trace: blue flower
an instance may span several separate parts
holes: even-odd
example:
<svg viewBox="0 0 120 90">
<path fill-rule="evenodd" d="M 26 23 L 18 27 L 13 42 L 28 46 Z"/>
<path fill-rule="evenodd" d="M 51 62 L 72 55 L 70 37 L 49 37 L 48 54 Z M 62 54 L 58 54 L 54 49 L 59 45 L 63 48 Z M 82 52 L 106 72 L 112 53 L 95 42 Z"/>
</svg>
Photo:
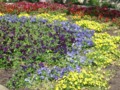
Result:
<svg viewBox="0 0 120 90">
<path fill-rule="evenodd" d="M 94 46 L 93 41 L 89 40 L 88 42 L 87 40 L 87 45 L 89 46 L 93 46 L 93 44 Z"/>
<path fill-rule="evenodd" d="M 46 24 L 48 21 L 46 19 L 42 19 L 42 21 L 40 18 L 40 22 L 43 24 Z"/>
<path fill-rule="evenodd" d="M 39 67 L 44 67 L 44 63 L 40 62 L 42 63 L 39 63 Z"/>
<path fill-rule="evenodd" d="M 38 71 L 37 69 L 37 72 L 40 76 L 42 73 L 41 69 L 40 68 Z"/>
<path fill-rule="evenodd" d="M 53 74 L 53 78 L 56 80 L 58 80 L 58 76 L 54 75 Z"/>
<path fill-rule="evenodd" d="M 31 23 L 35 23 L 36 22 L 36 18 L 35 17 L 31 17 L 30 20 Z"/>
<path fill-rule="evenodd" d="M 83 63 L 85 62 L 86 58 L 86 56 L 80 56 L 80 62 Z"/>
<path fill-rule="evenodd" d="M 40 79 L 44 80 L 46 78 L 44 76 L 40 76 Z"/>
<path fill-rule="evenodd" d="M 67 55 L 70 56 L 72 59 L 74 57 L 75 53 L 73 52 L 69 52 L 68 50 Z"/>
<path fill-rule="evenodd" d="M 80 66 L 76 65 L 76 71 L 79 72 L 80 72 L 81 69 Z"/>
<path fill-rule="evenodd" d="M 71 66 L 67 66 L 67 68 L 69 71 L 73 71 L 74 70 Z"/>
</svg>

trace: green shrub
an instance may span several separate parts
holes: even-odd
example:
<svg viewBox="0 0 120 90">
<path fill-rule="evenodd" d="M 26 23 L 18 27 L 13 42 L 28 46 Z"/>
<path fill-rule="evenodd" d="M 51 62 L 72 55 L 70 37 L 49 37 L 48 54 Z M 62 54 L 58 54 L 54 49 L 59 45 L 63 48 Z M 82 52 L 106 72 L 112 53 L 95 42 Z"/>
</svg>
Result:
<svg viewBox="0 0 120 90">
<path fill-rule="evenodd" d="M 105 7 L 111 8 L 115 8 L 115 5 L 112 4 L 107 2 L 103 2 L 102 5 L 102 7 L 107 6 Z"/>
<path fill-rule="evenodd" d="M 39 2 L 39 0 L 27 0 L 30 2 Z"/>
<path fill-rule="evenodd" d="M 89 5 L 98 6 L 100 5 L 99 0 L 89 0 Z"/>
<path fill-rule="evenodd" d="M 55 3 L 63 3 L 62 0 L 54 0 Z"/>
</svg>

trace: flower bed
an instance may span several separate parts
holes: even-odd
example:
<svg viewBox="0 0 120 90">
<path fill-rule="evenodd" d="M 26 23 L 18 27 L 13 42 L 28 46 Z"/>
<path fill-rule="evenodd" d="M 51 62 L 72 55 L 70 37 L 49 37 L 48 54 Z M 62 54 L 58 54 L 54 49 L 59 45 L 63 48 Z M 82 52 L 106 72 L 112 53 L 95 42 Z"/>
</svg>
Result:
<svg viewBox="0 0 120 90">
<path fill-rule="evenodd" d="M 38 3 L 22 2 L 16 2 L 18 3 L 8 4 L 4 3 L 0 3 L 1 9 L 0 7 L 0 12 L 5 13 L 12 13 L 16 14 L 14 13 L 19 14 L 21 12 L 25 12 L 38 11 L 39 9 L 41 10 L 42 8 L 42 10 L 46 9 L 46 11 L 60 11 L 64 12 L 68 10 L 68 12 L 70 12 L 72 14 L 84 13 L 84 15 L 93 15 L 99 17 L 115 18 L 116 18 L 120 17 L 120 11 L 116 10 L 112 10 L 106 7 L 81 7 L 83 6 L 79 7 L 75 5 L 73 5 L 69 7 L 66 5 L 66 6 L 61 4 L 53 3 L 55 4 L 45 3 L 40 2 Z"/>
<path fill-rule="evenodd" d="M 33 11 L 34 12 L 39 10 L 37 9 L 47 9 L 47 11 L 55 11 L 55 10 L 59 11 L 63 11 L 67 9 L 64 5 L 55 3 L 56 4 L 45 3 L 41 2 L 37 3 L 23 2 L 16 2 L 18 3 L 8 4 L 4 3 L 0 3 L 1 9 L 0 7 L 0 12 L 12 14 L 18 14 L 22 12 L 27 12 L 28 13 Z"/>
<path fill-rule="evenodd" d="M 85 17 L 79 21 L 70 21 L 63 12 L 63 14 L 44 13 L 33 15 L 26 13 L 21 13 L 17 15 L 12 15 L 8 14 L 0 13 L 0 42 L 1 40 L 0 49 L 0 68 L 4 68 L 6 69 L 11 68 L 15 70 L 14 74 L 7 83 L 7 87 L 11 89 L 18 89 L 22 87 L 27 87 L 32 89 L 55 90 L 75 90 L 94 89 L 99 88 L 100 90 L 104 90 L 109 88 L 108 82 L 110 78 L 110 71 L 103 70 L 114 61 L 119 58 L 120 51 L 117 50 L 120 40 L 120 36 L 111 36 L 106 33 L 102 33 L 103 29 L 107 29 L 101 26 L 108 25 L 106 24 L 102 25 L 96 21 L 84 20 Z M 27 3 L 29 7 L 29 5 L 36 5 L 41 3 Z M 27 6 L 25 2 L 23 5 Z M 42 3 L 42 5 L 45 4 L 46 6 L 46 3 Z M 22 3 L 17 3 L 21 5 Z M 17 10 L 19 9 L 14 9 Z"/>
<path fill-rule="evenodd" d="M 116 10 L 110 10 L 109 8 L 105 7 L 100 7 L 102 8 L 98 7 L 78 7 L 73 5 L 69 10 L 71 14 L 77 14 L 81 12 L 85 14 L 94 16 L 101 17 L 114 18 L 120 17 L 120 11 Z"/>
<path fill-rule="evenodd" d="M 82 21 L 77 21 L 76 24 L 78 24 L 80 26 L 91 29 L 92 31 L 92 29 L 98 31 L 99 32 L 106 29 L 107 28 L 107 24 L 101 24 L 97 22 L 93 21 L 85 20 L 80 20 Z"/>
</svg>

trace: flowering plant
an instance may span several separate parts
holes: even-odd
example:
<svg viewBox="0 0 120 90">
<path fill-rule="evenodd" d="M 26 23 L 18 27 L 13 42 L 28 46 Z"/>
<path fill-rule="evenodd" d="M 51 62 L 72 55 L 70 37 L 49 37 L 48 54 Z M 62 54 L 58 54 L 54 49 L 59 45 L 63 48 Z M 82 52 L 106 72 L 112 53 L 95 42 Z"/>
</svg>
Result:
<svg viewBox="0 0 120 90">
<path fill-rule="evenodd" d="M 107 24 L 101 24 L 95 21 L 83 20 L 79 21 L 76 21 L 76 25 L 77 24 L 83 27 L 88 28 L 92 30 L 98 31 L 99 32 L 107 28 Z"/>
<path fill-rule="evenodd" d="M 110 18 L 115 18 L 120 17 L 120 11 L 114 10 L 110 10 L 109 8 L 105 7 L 80 7 L 73 5 L 69 10 L 70 13 L 72 14 L 76 14 L 78 12 L 83 12 L 85 16 L 86 15 L 90 15 L 100 17 L 98 16 L 106 17 L 112 19 Z"/>
<path fill-rule="evenodd" d="M 108 87 L 107 82 L 107 80 L 105 80 L 104 75 L 104 73 L 96 73 L 99 71 L 93 70 L 95 71 L 89 70 L 90 71 L 86 70 L 83 69 L 81 72 L 81 73 L 74 72 L 70 72 L 67 76 L 65 76 L 61 79 L 58 81 L 57 82 L 57 86 L 56 84 L 55 90 L 65 90 L 63 89 L 68 90 L 66 89 L 71 90 L 83 90 L 81 89 L 86 88 L 87 90 L 87 86 L 94 87 L 98 86 L 98 87 L 102 89 L 104 86 L 107 90 Z"/>
<path fill-rule="evenodd" d="M 18 3 L 8 4 L 4 3 L 0 3 L 1 7 L 0 13 L 1 12 L 12 14 L 11 13 L 13 14 L 14 13 L 18 14 L 22 12 L 27 12 L 27 13 L 35 11 L 39 11 L 37 10 L 41 8 L 42 9 L 47 9 L 49 12 L 49 10 L 52 11 L 57 11 L 55 10 L 63 11 L 68 9 L 64 6 L 65 5 L 55 3 L 53 4 L 49 3 L 45 3 L 41 2 L 37 3 L 23 2 L 16 2 Z"/>
</svg>

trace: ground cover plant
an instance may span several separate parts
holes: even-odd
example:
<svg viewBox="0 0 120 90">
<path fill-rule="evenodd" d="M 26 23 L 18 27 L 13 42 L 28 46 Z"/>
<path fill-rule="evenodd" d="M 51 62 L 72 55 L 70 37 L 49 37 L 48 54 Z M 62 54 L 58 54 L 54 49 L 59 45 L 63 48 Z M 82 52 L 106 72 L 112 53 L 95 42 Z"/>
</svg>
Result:
<svg viewBox="0 0 120 90">
<path fill-rule="evenodd" d="M 52 4 L 54 3 L 50 4 L 52 3 L 44 3 L 40 2 L 36 3 L 24 2 L 18 2 L 11 4 L 7 4 L 2 2 L 1 4 L 0 2 L 1 9 L 0 7 L 0 12 L 5 13 L 14 14 L 18 14 L 22 12 L 27 12 L 29 13 L 33 11 L 33 12 L 36 11 L 47 11 L 45 12 L 51 11 L 55 11 L 70 12 L 68 13 L 73 14 L 84 13 L 84 15 L 90 15 L 99 17 L 100 15 L 100 17 L 115 18 L 120 17 L 120 11 L 112 9 L 114 10 L 109 9 L 111 8 L 105 7 L 95 7 L 97 6 L 91 7 L 93 6 L 89 7 L 81 7 L 83 6 L 79 7 L 80 6 L 69 4 L 71 5 L 67 4 L 69 5 L 64 5 L 56 3 Z"/>
<path fill-rule="evenodd" d="M 110 10 L 109 8 L 105 7 L 79 7 L 74 5 L 70 8 L 69 12 L 70 10 L 70 13 L 75 14 L 82 12 L 85 14 L 95 16 L 99 17 L 98 16 L 110 18 L 120 17 L 120 11 L 116 10 Z"/>
<path fill-rule="evenodd" d="M 43 10 L 48 11 L 57 11 L 55 10 L 60 11 L 66 11 L 67 9 L 64 5 L 55 3 L 56 4 L 46 3 L 39 2 L 37 3 L 23 2 L 17 2 L 12 4 L 0 3 L 0 8 L 1 6 L 0 11 L 1 12 L 11 14 L 18 14 L 22 12 L 26 12 L 29 13 L 33 11 L 33 12 L 38 11 L 42 12 L 41 11 L 41 8 L 43 12 Z"/>
<path fill-rule="evenodd" d="M 71 16 L 72 18 L 67 17 L 65 13 L 58 12 L 54 12 L 50 9 L 51 12 L 42 11 L 41 10 L 34 14 L 23 12 L 17 13 L 13 15 L 5 13 L 0 13 L 0 68 L 8 69 L 9 67 L 15 71 L 13 75 L 7 83 L 6 86 L 11 90 L 15 89 L 16 90 L 24 87 L 33 90 L 108 90 L 109 88 L 108 82 L 110 79 L 111 71 L 107 70 L 106 72 L 105 68 L 120 58 L 119 56 L 120 52 L 118 49 L 120 42 L 120 36 L 111 36 L 107 33 L 105 33 L 105 29 L 109 27 L 108 22 L 102 22 L 95 18 L 94 20 L 91 16 L 83 16 L 79 18 L 75 19 L 75 16 Z M 21 2 L 22 3 L 14 3 L 21 5 L 26 6 L 26 4 L 29 6 L 34 5 L 44 4 L 49 6 L 49 4 L 44 3 L 25 3 Z M 18 10 L 17 8 L 13 10 Z"/>
</svg>

